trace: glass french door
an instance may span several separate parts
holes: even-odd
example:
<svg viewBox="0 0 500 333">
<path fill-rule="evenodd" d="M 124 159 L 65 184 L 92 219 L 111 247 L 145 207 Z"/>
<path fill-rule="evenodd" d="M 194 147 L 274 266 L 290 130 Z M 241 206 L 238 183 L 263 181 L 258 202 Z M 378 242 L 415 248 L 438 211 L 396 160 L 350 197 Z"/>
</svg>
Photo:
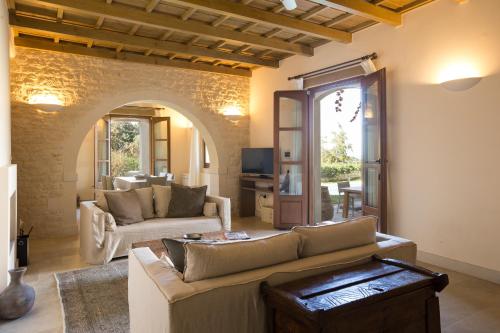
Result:
<svg viewBox="0 0 500 333">
<path fill-rule="evenodd" d="M 363 194 L 362 207 L 364 215 L 373 215 L 379 217 L 379 232 L 387 233 L 387 210 L 386 206 L 387 186 L 387 181 L 386 170 L 387 166 L 386 149 L 386 113 L 385 68 L 362 78 L 362 106 L 363 114 L 362 137 L 363 146 L 362 151 L 362 186 Z"/>
<path fill-rule="evenodd" d="M 307 91 L 279 91 L 274 93 L 274 226 L 281 229 L 288 228 L 298 225 L 306 225 L 308 221 L 308 180 L 309 176 L 308 165 L 308 134 L 309 130 L 308 95 Z"/>
<path fill-rule="evenodd" d="M 152 119 L 153 136 L 152 134 L 152 158 L 153 174 L 157 176 L 163 176 L 170 172 L 171 172 L 170 163 L 170 117 L 156 117 Z"/>
<path fill-rule="evenodd" d="M 107 116 L 103 118 L 98 120 L 95 126 L 95 170 L 95 188 L 102 188 L 102 176 L 109 176 L 111 171 L 110 150 L 111 150 L 110 143 L 110 118 Z"/>
</svg>

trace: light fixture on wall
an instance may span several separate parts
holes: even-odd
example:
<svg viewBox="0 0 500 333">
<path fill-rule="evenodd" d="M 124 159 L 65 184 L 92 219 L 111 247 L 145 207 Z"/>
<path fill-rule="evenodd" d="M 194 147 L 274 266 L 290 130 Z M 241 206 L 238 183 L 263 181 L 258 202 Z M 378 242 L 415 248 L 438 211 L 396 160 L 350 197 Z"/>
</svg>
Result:
<svg viewBox="0 0 500 333">
<path fill-rule="evenodd" d="M 443 87 L 448 90 L 455 91 L 464 91 L 469 89 L 476 85 L 480 82 L 482 78 L 480 77 L 471 77 L 467 78 L 457 79 L 445 81 L 440 84 Z"/>
<path fill-rule="evenodd" d="M 58 96 L 51 94 L 45 94 L 35 94 L 31 96 L 28 100 L 29 104 L 34 106 L 38 111 L 47 112 L 55 112 L 59 111 L 63 108 L 64 104 L 62 100 Z"/>
<path fill-rule="evenodd" d="M 480 75 L 478 70 L 469 62 L 459 62 L 455 63 L 452 63 L 445 67 L 439 74 L 438 80 L 440 85 L 444 88 L 451 91 L 464 91 L 469 89 L 473 87 L 479 83 L 482 78 Z"/>
<path fill-rule="evenodd" d="M 236 117 L 242 116 L 243 115 L 241 109 L 238 105 L 226 105 L 221 109 L 221 113 L 225 116 Z"/>
</svg>

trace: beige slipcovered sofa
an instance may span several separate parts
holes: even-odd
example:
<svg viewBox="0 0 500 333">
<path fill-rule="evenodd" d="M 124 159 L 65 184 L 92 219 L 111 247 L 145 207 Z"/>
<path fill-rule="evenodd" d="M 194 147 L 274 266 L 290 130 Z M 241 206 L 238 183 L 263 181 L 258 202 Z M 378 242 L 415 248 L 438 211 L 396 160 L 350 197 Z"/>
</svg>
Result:
<svg viewBox="0 0 500 333">
<path fill-rule="evenodd" d="M 416 257 L 416 245 L 408 240 L 376 232 L 374 223 L 371 231 L 354 223 L 350 225 L 343 223 L 339 231 L 332 234 L 310 235 L 310 230 L 294 230 L 288 233 L 296 233 L 293 238 L 288 236 L 277 242 L 271 236 L 253 250 L 260 257 L 265 256 L 260 264 L 265 264 L 272 257 L 281 257 L 295 254 L 282 243 L 300 241 L 299 252 L 296 259 L 252 269 L 244 268 L 248 259 L 243 259 L 249 251 L 233 250 L 224 252 L 217 249 L 201 251 L 203 244 L 185 245 L 186 255 L 184 275 L 180 273 L 166 260 L 159 258 L 148 248 L 132 249 L 129 254 L 129 286 L 128 290 L 131 333 L 193 333 L 198 332 L 237 333 L 259 333 L 266 332 L 265 305 L 260 292 L 260 284 L 264 281 L 274 285 L 367 262 L 374 254 L 415 263 Z M 204 256 L 205 263 L 196 262 L 191 268 L 188 262 L 195 255 Z M 214 277 L 214 266 L 220 266 L 225 275 Z M 226 274 L 231 264 L 243 271 Z M 279 243 L 275 249 L 273 242 Z M 208 274 L 209 278 L 202 278 Z"/>
<path fill-rule="evenodd" d="M 110 215 L 97 206 L 94 201 L 82 202 L 80 206 L 80 256 L 89 264 L 101 264 L 106 263 L 117 257 L 126 256 L 131 248 L 133 243 L 137 242 L 157 239 L 182 237 L 184 233 L 202 233 L 223 230 L 231 230 L 231 213 L 230 198 L 206 195 L 206 202 L 214 202 L 217 207 L 217 216 L 209 217 L 205 216 L 185 218 L 152 218 L 141 222 L 123 226 L 117 226 L 111 231 L 107 226 Z"/>
</svg>

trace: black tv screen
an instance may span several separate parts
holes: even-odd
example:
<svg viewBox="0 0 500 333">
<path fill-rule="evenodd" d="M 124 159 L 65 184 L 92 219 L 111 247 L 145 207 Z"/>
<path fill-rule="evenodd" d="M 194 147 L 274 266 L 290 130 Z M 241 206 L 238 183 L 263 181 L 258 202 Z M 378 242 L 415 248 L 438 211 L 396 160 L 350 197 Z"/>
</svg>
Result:
<svg viewBox="0 0 500 333">
<path fill-rule="evenodd" d="M 269 175 L 273 175 L 273 148 L 242 148 L 242 173 L 250 174 Z"/>
</svg>

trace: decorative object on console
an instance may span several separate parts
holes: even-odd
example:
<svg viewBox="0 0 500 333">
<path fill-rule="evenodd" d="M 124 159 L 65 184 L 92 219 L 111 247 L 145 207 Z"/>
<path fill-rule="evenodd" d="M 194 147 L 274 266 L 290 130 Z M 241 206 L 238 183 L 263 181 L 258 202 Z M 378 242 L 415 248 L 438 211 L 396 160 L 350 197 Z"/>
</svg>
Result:
<svg viewBox="0 0 500 333">
<path fill-rule="evenodd" d="M 9 320 L 16 319 L 21 317 L 30 311 L 34 304 L 35 296 L 35 292 L 34 288 L 26 284 L 24 284 L 22 278 L 27 269 L 26 267 L 9 270 L 11 281 L 9 285 L 0 295 L 0 318 Z"/>
</svg>

